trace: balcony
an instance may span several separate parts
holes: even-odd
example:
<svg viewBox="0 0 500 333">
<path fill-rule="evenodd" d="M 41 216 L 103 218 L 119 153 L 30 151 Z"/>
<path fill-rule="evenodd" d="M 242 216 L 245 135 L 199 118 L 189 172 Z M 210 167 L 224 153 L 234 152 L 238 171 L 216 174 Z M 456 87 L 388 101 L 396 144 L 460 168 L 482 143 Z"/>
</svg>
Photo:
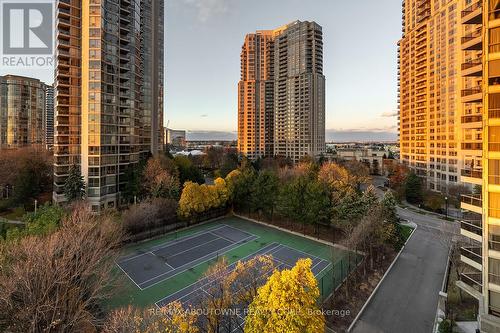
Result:
<svg viewBox="0 0 500 333">
<path fill-rule="evenodd" d="M 464 89 L 461 92 L 462 102 L 465 103 L 471 103 L 478 102 L 482 101 L 483 96 L 481 87 L 476 87 L 472 88 Z"/>
<path fill-rule="evenodd" d="M 495 119 L 500 118 L 500 109 L 496 109 L 490 108 L 488 111 L 488 116 L 489 118 L 493 118 Z"/>
<path fill-rule="evenodd" d="M 461 68 L 462 72 L 461 72 L 463 77 L 481 77 L 482 75 L 482 61 L 481 57 L 476 59 L 470 60 L 463 63 L 462 62 Z"/>
<path fill-rule="evenodd" d="M 468 114 L 470 115 L 465 115 L 461 117 L 461 123 L 464 124 L 475 123 L 480 122 L 478 123 L 482 122 L 482 115 L 480 114 Z"/>
<path fill-rule="evenodd" d="M 462 195 L 461 198 L 461 202 L 467 204 L 472 205 L 478 207 L 482 207 L 482 199 L 481 195 Z"/>
<path fill-rule="evenodd" d="M 477 29 L 471 33 L 467 34 L 461 39 L 462 49 L 463 51 L 470 50 L 482 50 L 482 28 Z"/>
<path fill-rule="evenodd" d="M 462 169 L 461 172 L 462 182 L 473 184 L 481 185 L 482 183 L 482 170 L 480 169 L 475 169 L 465 168 L 467 169 Z"/>
<path fill-rule="evenodd" d="M 482 214 L 482 199 L 481 195 L 462 195 L 461 200 L 461 208 L 478 214 Z"/>
<path fill-rule="evenodd" d="M 481 24 L 482 22 L 482 1 L 478 1 L 465 9 L 461 12 L 461 23 L 464 24 Z"/>
<path fill-rule="evenodd" d="M 481 151 L 482 153 L 482 143 L 480 142 L 463 142 L 461 145 L 461 149 L 464 150 L 477 151 Z"/>
<path fill-rule="evenodd" d="M 465 177 L 477 178 L 482 179 L 482 170 L 478 169 L 462 169 L 461 171 L 461 175 Z"/>
<path fill-rule="evenodd" d="M 492 283 L 498 285 L 496 286 L 500 286 L 500 276 L 496 274 L 490 273 L 488 275 L 489 283 Z"/>
<path fill-rule="evenodd" d="M 469 264 L 472 264 L 472 266 L 478 269 L 481 269 L 482 265 L 482 251 L 481 247 L 477 246 L 474 247 L 472 246 L 468 247 L 461 247 L 460 250 L 460 254 L 462 258 L 462 262 L 463 261 Z"/>
<path fill-rule="evenodd" d="M 482 236 L 483 232 L 482 225 L 482 220 L 480 219 L 464 219 L 460 221 L 461 233 L 463 235 L 476 240 L 480 242 L 482 241 Z"/>
<path fill-rule="evenodd" d="M 467 287 L 471 288 L 480 294 L 482 293 L 482 273 L 478 272 L 472 272 L 468 273 L 461 273 L 460 276 L 460 281 L 458 282 L 462 282 Z M 465 289 L 466 291 L 470 293 L 469 290 Z M 460 284 L 459 287 L 461 287 Z"/>
</svg>

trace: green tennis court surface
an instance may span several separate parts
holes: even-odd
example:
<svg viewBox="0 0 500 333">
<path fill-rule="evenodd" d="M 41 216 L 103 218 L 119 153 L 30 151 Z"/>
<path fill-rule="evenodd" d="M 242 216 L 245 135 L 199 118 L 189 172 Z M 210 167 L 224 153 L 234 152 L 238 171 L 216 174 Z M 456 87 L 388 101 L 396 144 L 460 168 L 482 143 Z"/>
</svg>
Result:
<svg viewBox="0 0 500 333">
<path fill-rule="evenodd" d="M 126 254 L 117 261 L 117 274 L 122 276 L 125 283 L 124 289 L 118 289 L 109 303 L 110 307 L 124 306 L 130 304 L 143 307 L 160 306 L 175 300 L 186 302 L 203 287 L 203 275 L 209 266 L 222 256 L 226 257 L 230 264 L 262 254 L 271 254 L 278 269 L 291 268 L 299 258 L 311 258 L 313 265 L 312 270 L 318 280 L 322 298 L 327 297 L 355 266 L 361 257 L 331 246 L 256 223 L 235 217 L 229 217 L 209 223 L 169 234 L 161 238 L 131 246 L 126 249 Z"/>
</svg>

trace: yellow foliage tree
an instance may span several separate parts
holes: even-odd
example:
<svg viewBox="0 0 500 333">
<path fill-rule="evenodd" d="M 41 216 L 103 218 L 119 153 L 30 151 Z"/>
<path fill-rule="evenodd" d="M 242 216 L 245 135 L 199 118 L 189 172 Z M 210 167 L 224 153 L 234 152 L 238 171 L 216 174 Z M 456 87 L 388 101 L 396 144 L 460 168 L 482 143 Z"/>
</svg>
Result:
<svg viewBox="0 0 500 333">
<path fill-rule="evenodd" d="M 270 333 L 313 333 L 324 332 L 325 326 L 325 319 L 318 306 L 319 290 L 317 285 L 317 281 L 311 270 L 312 261 L 309 259 L 300 259 L 292 270 L 275 271 L 266 284 L 259 289 L 257 297 L 251 303 L 245 325 L 244 333 L 259 333 L 263 332 Z"/>
<path fill-rule="evenodd" d="M 198 333 L 197 320 L 196 312 L 191 309 L 184 309 L 180 302 L 176 301 L 167 305 L 161 309 L 157 310 L 148 310 L 136 309 L 130 306 L 127 308 L 116 310 L 112 312 L 105 324 L 103 330 L 104 333 L 192 333 Z"/>
<path fill-rule="evenodd" d="M 221 178 L 217 178 L 214 183 L 214 185 L 207 185 L 205 184 L 201 185 L 191 182 L 186 182 L 183 189 L 179 203 L 179 208 L 178 212 L 180 217 L 189 218 L 196 214 L 202 213 L 214 208 L 224 207 L 228 200 L 228 189 L 225 180 Z"/>
<path fill-rule="evenodd" d="M 179 202 L 179 207 L 178 212 L 181 217 L 188 218 L 196 214 L 204 211 L 204 200 L 202 190 L 200 185 L 196 183 L 189 181 L 185 183 Z"/>
</svg>

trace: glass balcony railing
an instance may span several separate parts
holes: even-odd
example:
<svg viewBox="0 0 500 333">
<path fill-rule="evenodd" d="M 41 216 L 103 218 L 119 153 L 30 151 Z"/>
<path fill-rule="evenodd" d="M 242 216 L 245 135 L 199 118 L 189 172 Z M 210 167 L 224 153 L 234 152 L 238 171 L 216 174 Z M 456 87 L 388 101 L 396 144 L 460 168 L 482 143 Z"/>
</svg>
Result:
<svg viewBox="0 0 500 333">
<path fill-rule="evenodd" d="M 461 226 L 461 230 L 462 229 L 480 236 L 482 236 L 483 232 L 482 226 L 482 222 L 479 218 L 479 220 L 471 220 L 464 219 L 460 221 Z"/>
<path fill-rule="evenodd" d="M 478 247 L 461 247 L 460 250 L 460 254 L 465 257 L 477 263 L 482 265 L 482 252 L 481 247 L 477 246 Z"/>
<path fill-rule="evenodd" d="M 461 171 L 461 175 L 465 177 L 477 178 L 481 179 L 482 177 L 482 170 L 478 169 L 462 169 Z"/>
<path fill-rule="evenodd" d="M 461 198 L 461 202 L 467 204 L 474 205 L 472 206 L 482 207 L 482 199 L 481 195 L 462 195 Z"/>
<path fill-rule="evenodd" d="M 472 272 L 470 273 L 461 273 L 460 276 L 460 281 L 461 281 L 468 285 L 479 292 L 482 292 L 482 275 L 479 271 L 479 273 Z"/>
</svg>

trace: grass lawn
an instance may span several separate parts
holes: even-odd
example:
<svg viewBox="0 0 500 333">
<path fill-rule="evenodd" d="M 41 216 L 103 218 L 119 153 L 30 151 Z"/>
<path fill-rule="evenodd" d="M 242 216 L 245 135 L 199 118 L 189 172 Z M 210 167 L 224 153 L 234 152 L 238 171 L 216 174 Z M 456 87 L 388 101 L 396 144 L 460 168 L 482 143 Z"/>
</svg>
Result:
<svg viewBox="0 0 500 333">
<path fill-rule="evenodd" d="M 250 255 L 272 243 L 278 243 L 331 262 L 331 266 L 317 276 L 319 286 L 322 297 L 326 298 L 347 274 L 347 272 L 355 267 L 355 261 L 359 262 L 361 258 L 347 251 L 319 242 L 235 217 L 230 217 L 165 235 L 161 238 L 129 246 L 124 251 L 124 255 L 136 253 L 147 253 L 151 247 L 158 245 L 224 224 L 234 227 L 257 236 L 258 238 L 238 246 L 224 254 L 230 264 Z M 142 307 L 151 307 L 156 302 L 196 282 L 215 260 L 210 260 L 194 266 L 179 274 L 158 283 L 148 288 L 141 290 L 116 266 L 115 273 L 119 283 L 112 292 L 113 296 L 105 305 L 107 309 L 131 305 Z"/>
<path fill-rule="evenodd" d="M 406 225 L 401 225 L 403 236 L 405 241 L 409 238 L 414 229 L 410 226 Z"/>
</svg>

